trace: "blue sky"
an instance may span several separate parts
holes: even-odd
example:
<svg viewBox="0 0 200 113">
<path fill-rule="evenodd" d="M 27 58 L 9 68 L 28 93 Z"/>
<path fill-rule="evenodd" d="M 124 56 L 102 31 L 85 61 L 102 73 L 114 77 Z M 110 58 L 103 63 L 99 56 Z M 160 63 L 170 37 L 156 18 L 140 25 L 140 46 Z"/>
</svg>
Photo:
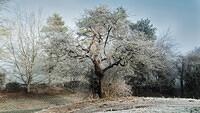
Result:
<svg viewBox="0 0 200 113">
<path fill-rule="evenodd" d="M 74 29 L 76 20 L 81 17 L 85 9 L 90 9 L 95 7 L 99 5 L 106 5 L 112 9 L 122 6 L 126 9 L 129 15 L 129 19 L 133 21 L 137 21 L 138 19 L 145 18 L 149 18 L 152 22 L 158 29 L 157 34 L 159 36 L 165 33 L 170 28 L 172 39 L 179 45 L 175 46 L 183 53 L 187 52 L 195 47 L 200 46 L 200 0 L 11 0 L 9 7 L 14 10 L 19 7 L 21 10 L 30 11 L 36 11 L 36 12 L 40 9 L 42 10 L 42 14 L 44 14 L 44 19 L 54 13 L 58 13 L 62 16 L 66 24 Z"/>
</svg>

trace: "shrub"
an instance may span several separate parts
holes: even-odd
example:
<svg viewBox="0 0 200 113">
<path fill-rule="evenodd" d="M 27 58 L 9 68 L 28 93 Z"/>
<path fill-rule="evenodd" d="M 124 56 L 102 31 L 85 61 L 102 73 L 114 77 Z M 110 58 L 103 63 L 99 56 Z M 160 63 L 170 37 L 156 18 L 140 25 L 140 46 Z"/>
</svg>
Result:
<svg viewBox="0 0 200 113">
<path fill-rule="evenodd" d="M 20 91 L 21 87 L 20 83 L 14 82 L 9 82 L 11 83 L 7 83 L 6 86 L 6 91 L 11 92 L 13 92 Z"/>
<path fill-rule="evenodd" d="M 74 92 L 88 92 L 89 88 L 90 88 L 90 84 L 84 81 L 68 81 L 70 82 L 65 82 L 64 84 L 64 88 L 68 90 L 70 90 Z"/>
<path fill-rule="evenodd" d="M 113 80 L 110 82 L 103 82 L 102 86 L 104 95 L 106 97 L 120 97 L 127 96 L 131 96 L 132 92 L 131 91 L 131 87 L 125 83 L 125 80 L 118 78 L 120 79 Z"/>
</svg>

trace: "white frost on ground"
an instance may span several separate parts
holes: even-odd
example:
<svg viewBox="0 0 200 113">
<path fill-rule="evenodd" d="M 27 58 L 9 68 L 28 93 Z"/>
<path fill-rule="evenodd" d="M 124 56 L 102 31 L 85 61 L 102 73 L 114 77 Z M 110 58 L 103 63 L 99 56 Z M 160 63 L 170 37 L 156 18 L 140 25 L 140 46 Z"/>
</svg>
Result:
<svg viewBox="0 0 200 113">
<path fill-rule="evenodd" d="M 200 100 L 194 99 L 174 98 L 162 98 L 142 97 L 127 97 L 125 98 L 119 98 L 112 100 L 96 100 L 92 102 L 85 102 L 81 104 L 73 104 L 70 106 L 65 106 L 47 109 L 39 112 L 37 113 L 66 113 L 74 111 L 72 112 L 75 113 L 200 113 Z M 75 105 L 77 107 L 72 107 Z"/>
<path fill-rule="evenodd" d="M 134 105 L 133 108 L 124 110 L 119 110 L 112 111 L 112 109 L 106 111 L 96 112 L 97 113 L 200 113 L 200 100 L 194 99 L 176 98 L 154 98 L 149 97 L 145 98 L 138 98 L 137 101 L 138 104 Z M 126 103 L 129 104 L 129 102 Z"/>
</svg>

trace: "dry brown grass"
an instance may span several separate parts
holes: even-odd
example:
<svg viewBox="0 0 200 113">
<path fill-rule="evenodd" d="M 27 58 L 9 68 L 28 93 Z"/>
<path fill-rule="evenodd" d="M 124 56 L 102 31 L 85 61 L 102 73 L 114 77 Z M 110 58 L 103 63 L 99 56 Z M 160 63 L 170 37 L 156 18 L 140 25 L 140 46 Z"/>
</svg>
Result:
<svg viewBox="0 0 200 113">
<path fill-rule="evenodd" d="M 42 109 L 47 108 L 53 106 L 65 105 L 66 104 L 76 102 L 81 100 L 82 98 L 83 97 L 78 97 L 74 94 L 67 93 L 55 94 L 27 94 L 22 92 L 18 92 L 12 93 L 2 92 L 4 93 L 0 93 L 0 112 L 7 112 L 14 113 L 14 111 L 20 111 L 36 109 Z"/>
</svg>

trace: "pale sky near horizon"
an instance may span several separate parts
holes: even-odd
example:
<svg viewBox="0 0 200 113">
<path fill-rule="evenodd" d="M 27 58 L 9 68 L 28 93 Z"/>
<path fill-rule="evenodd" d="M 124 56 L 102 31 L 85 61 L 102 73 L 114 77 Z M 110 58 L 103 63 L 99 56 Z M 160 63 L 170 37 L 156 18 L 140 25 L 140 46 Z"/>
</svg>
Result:
<svg viewBox="0 0 200 113">
<path fill-rule="evenodd" d="M 114 9 L 121 6 L 127 10 L 130 20 L 136 21 L 142 18 L 149 18 L 157 29 L 158 37 L 165 33 L 169 28 L 171 33 L 171 37 L 177 45 L 178 50 L 184 53 L 200 45 L 200 0 L 10 0 L 9 6 L 12 14 L 12 9 L 20 8 L 21 10 L 28 11 L 37 11 L 41 9 L 45 19 L 54 13 L 58 13 L 62 16 L 65 21 L 66 25 L 71 26 L 69 27 L 74 28 L 76 20 L 81 17 L 85 9 L 90 9 L 95 7 L 99 5 L 107 5 L 109 8 Z"/>
</svg>

